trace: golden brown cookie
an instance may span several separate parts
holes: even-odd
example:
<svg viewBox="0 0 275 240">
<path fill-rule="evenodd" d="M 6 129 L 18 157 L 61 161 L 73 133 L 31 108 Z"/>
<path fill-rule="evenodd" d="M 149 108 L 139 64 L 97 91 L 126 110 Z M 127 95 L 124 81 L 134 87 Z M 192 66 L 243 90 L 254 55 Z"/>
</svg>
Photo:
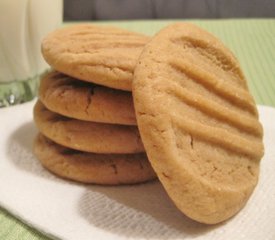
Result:
<svg viewBox="0 0 275 240">
<path fill-rule="evenodd" d="M 132 84 L 133 72 L 137 62 L 138 57 L 142 50 L 144 45 L 150 39 L 147 36 L 111 26 L 100 26 L 89 24 L 79 24 L 59 29 L 49 34 L 42 42 L 42 52 L 45 59 L 53 68 L 63 73 L 81 80 L 95 83 L 117 89 L 132 91 Z"/>
<path fill-rule="evenodd" d="M 52 111 L 68 117 L 89 121 L 128 125 L 136 125 L 136 119 L 133 105 L 132 94 L 129 92 L 109 88 L 77 80 L 61 73 L 53 71 L 42 77 L 39 90 L 39 98 L 48 109 Z"/>
<path fill-rule="evenodd" d="M 85 183 L 91 183 L 112 185 L 125 184 L 130 184 L 139 183 L 155 179 L 156 176 L 147 158 L 145 153 L 133 154 L 99 154 L 83 152 L 66 148 L 53 142 L 45 137 L 41 134 L 38 134 L 34 142 L 34 153 L 44 167 L 59 176 L 65 178 Z"/>
<path fill-rule="evenodd" d="M 42 103 L 38 101 L 34 108 L 34 120 L 38 128 L 44 135 L 57 143 L 70 148 L 82 151 L 98 153 L 133 153 L 144 152 L 144 148 L 140 138 L 138 130 L 136 126 L 130 126 L 109 124 L 97 123 L 72 119 L 52 112 L 45 108 Z"/>
<path fill-rule="evenodd" d="M 246 203 L 253 191 L 257 183 L 259 174 L 259 162 L 263 155 L 262 127 L 258 119 L 258 115 L 254 100 L 248 90 L 246 80 L 235 57 L 216 37 L 194 25 L 186 23 L 180 23 L 171 25 L 160 31 L 144 49 L 140 57 L 135 71 L 133 85 L 133 95 L 138 125 L 147 155 L 152 165 L 168 194 L 179 209 L 188 216 L 197 221 L 209 224 L 213 224 L 226 220 L 238 212 Z"/>
</svg>

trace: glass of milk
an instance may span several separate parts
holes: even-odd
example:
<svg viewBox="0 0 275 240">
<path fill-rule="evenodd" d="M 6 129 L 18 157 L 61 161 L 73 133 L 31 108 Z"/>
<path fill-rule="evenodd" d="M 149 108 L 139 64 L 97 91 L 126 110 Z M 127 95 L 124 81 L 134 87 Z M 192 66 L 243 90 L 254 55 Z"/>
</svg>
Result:
<svg viewBox="0 0 275 240">
<path fill-rule="evenodd" d="M 31 100 L 36 96 L 40 75 L 44 73 L 49 67 L 43 59 L 41 53 L 41 42 L 44 36 L 61 25 L 63 17 L 63 0 L 0 0 L 0 107 L 13 105 Z"/>
</svg>

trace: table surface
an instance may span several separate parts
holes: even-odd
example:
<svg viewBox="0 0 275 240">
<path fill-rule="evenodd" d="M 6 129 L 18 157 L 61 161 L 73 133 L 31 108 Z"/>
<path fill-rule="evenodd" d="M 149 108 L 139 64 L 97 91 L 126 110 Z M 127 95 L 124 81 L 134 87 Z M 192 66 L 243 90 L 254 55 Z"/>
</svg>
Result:
<svg viewBox="0 0 275 240">
<path fill-rule="evenodd" d="M 187 20 L 202 27 L 211 32 L 218 37 L 232 50 L 239 60 L 242 68 L 246 76 L 250 90 L 257 103 L 264 105 L 275 106 L 275 19 L 233 19 L 229 20 Z M 34 229 L 26 225 L 11 215 L 4 209 L 0 208 L 0 239 L 23 240 L 48 240 L 50 239 Z M 170 23 L 183 20 L 151 20 L 147 21 L 137 21 L 95 22 L 106 25 L 114 25 L 135 31 L 147 34 L 152 35 L 160 29 Z"/>
</svg>

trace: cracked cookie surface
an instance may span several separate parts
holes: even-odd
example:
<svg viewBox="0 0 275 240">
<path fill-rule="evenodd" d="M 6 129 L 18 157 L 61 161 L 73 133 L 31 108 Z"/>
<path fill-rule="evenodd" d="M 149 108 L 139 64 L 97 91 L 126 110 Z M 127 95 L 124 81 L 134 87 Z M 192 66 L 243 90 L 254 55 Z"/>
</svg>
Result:
<svg viewBox="0 0 275 240">
<path fill-rule="evenodd" d="M 55 69 L 70 76 L 86 81 L 95 83 L 117 89 L 126 90 L 131 91 L 132 87 L 133 72 L 140 54 L 144 46 L 150 38 L 141 34 L 110 26 L 100 26 L 89 24 L 80 24 L 56 30 L 45 37 L 42 43 L 42 53 L 46 61 Z"/>
<path fill-rule="evenodd" d="M 43 76 L 40 82 L 39 97 L 43 104 L 50 110 L 65 116 L 81 120 L 126 125 L 136 125 L 136 119 L 133 104 L 132 95 L 130 92 L 109 88 L 78 80 L 58 72 L 53 71 Z"/>
<path fill-rule="evenodd" d="M 264 151 L 262 138 L 263 134 L 255 103 L 248 90 L 247 83 L 236 58 L 216 37 L 194 25 L 186 23 L 178 23 L 161 30 L 145 47 L 141 55 L 134 74 L 133 89 L 133 96 L 138 125 L 147 155 L 152 165 L 168 194 L 176 205 L 184 214 L 197 221 L 212 224 L 226 220 L 238 212 L 246 203 L 253 191 L 257 183 L 259 174 L 259 163 Z"/>
<path fill-rule="evenodd" d="M 59 144 L 70 148 L 82 151 L 98 153 L 135 153 L 144 152 L 143 144 L 140 138 L 139 132 L 136 126 L 132 126 L 98 123 L 73 119 L 51 112 L 39 101 L 35 104 L 34 111 L 34 120 L 38 129 L 47 137 Z"/>
<path fill-rule="evenodd" d="M 155 179 L 156 176 L 147 158 L 145 153 L 133 154 L 99 154 L 83 152 L 66 148 L 51 141 L 41 134 L 38 134 L 34 142 L 34 153 L 44 167 L 61 177 L 84 183 L 90 183 L 111 185 L 130 184 L 139 183 Z"/>
</svg>

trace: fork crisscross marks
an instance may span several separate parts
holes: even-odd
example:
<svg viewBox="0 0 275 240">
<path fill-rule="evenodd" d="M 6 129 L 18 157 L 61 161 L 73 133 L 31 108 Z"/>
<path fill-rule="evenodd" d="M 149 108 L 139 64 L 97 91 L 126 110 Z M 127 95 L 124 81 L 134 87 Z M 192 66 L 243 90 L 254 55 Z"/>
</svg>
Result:
<svg viewBox="0 0 275 240">
<path fill-rule="evenodd" d="M 174 110 L 169 114 L 177 117 L 183 116 L 180 127 L 186 132 L 199 138 L 217 144 L 221 147 L 247 155 L 258 160 L 263 155 L 263 146 L 261 141 L 262 135 L 262 129 L 261 125 L 255 117 L 257 113 L 253 99 L 247 90 L 246 82 L 244 77 L 235 58 L 229 51 L 224 51 L 223 47 L 218 44 L 211 46 L 211 41 L 206 41 L 192 37 L 179 39 L 182 41 L 173 41 L 173 46 L 170 51 L 175 53 L 171 57 L 167 56 L 166 62 L 159 64 L 167 65 L 170 70 L 169 72 L 170 80 L 166 90 L 175 101 L 169 100 L 171 106 L 168 108 Z M 174 46 L 179 43 L 184 45 L 179 48 Z M 206 138 L 207 132 L 212 138 Z M 251 140 L 247 141 L 248 137 Z"/>
<path fill-rule="evenodd" d="M 184 132 L 197 137 L 198 139 L 203 140 L 209 143 L 209 145 L 213 144 L 215 145 L 243 155 L 245 155 L 253 159 L 258 159 L 262 156 L 263 152 L 263 146 L 259 140 L 253 141 L 250 140 L 232 133 L 225 129 L 206 125 L 194 120 L 187 117 L 172 116 L 172 120 L 173 124 L 177 127 L 177 129 Z"/>
<path fill-rule="evenodd" d="M 235 86 L 229 82 L 225 80 L 220 78 L 214 74 L 209 73 L 208 71 L 201 68 L 194 64 L 189 64 L 188 60 L 180 59 L 175 59 L 177 60 L 172 60 L 170 64 L 172 68 L 185 74 L 191 79 L 209 91 L 210 94 L 214 94 L 221 98 L 225 101 L 227 101 L 233 105 L 240 108 L 242 111 L 245 110 L 249 111 L 250 113 L 254 115 L 257 113 L 254 101 L 250 94 L 245 90 L 241 88 Z"/>
<path fill-rule="evenodd" d="M 262 129 L 261 125 L 255 117 L 257 113 L 253 100 L 245 88 L 236 87 L 228 82 L 218 78 L 213 74 L 201 69 L 194 64 L 188 62 L 188 56 L 183 60 L 180 58 L 168 58 L 167 65 L 177 72 L 170 80 L 168 84 L 164 87 L 163 91 L 168 93 L 167 98 L 170 98 L 170 107 L 167 109 L 173 109 L 169 114 L 175 118 L 180 118 L 180 116 L 185 116 L 181 120 L 181 128 L 186 132 L 192 135 L 195 135 L 202 140 L 209 141 L 221 147 L 247 155 L 258 160 L 263 155 L 263 148 L 261 140 L 262 134 Z M 191 92 L 187 82 L 195 82 Z M 207 134 L 213 138 L 207 138 Z M 247 141 L 248 137 L 252 140 Z M 179 75 L 177 70 L 180 69 Z"/>
<path fill-rule="evenodd" d="M 224 74 L 224 76 L 230 76 L 230 81 L 234 84 L 243 88 L 247 88 L 246 81 L 243 81 L 244 76 L 241 70 L 238 62 L 235 56 L 231 52 L 230 50 L 225 48 L 214 36 L 208 35 L 206 40 L 195 34 L 193 34 L 194 36 L 187 35 L 179 37 L 171 38 L 170 42 L 172 43 L 172 46 L 176 48 L 179 54 L 184 52 L 185 54 L 191 53 L 193 58 L 198 61 L 202 64 L 203 63 L 207 66 L 213 68 L 220 74 Z M 201 58 L 202 62 L 199 61 Z M 189 54 L 189 58 L 191 55 Z M 196 57 L 199 56 L 199 58 Z"/>
<path fill-rule="evenodd" d="M 184 88 L 180 87 L 175 84 L 175 87 L 169 87 L 167 91 L 173 94 L 173 98 L 180 103 L 184 102 L 186 104 L 195 108 L 207 117 L 210 117 L 219 121 L 223 121 L 232 126 L 240 130 L 240 132 L 243 132 L 253 136 L 258 137 L 262 136 L 262 127 L 257 120 L 245 114 L 239 114 L 229 108 L 225 107 L 224 106 L 196 93 L 192 93 Z"/>
</svg>

